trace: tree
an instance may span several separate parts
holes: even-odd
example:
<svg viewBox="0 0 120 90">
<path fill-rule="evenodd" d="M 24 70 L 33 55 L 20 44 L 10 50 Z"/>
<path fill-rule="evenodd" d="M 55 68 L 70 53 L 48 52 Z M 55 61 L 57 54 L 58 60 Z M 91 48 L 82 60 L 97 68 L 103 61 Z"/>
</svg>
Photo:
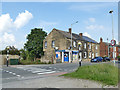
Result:
<svg viewBox="0 0 120 90">
<path fill-rule="evenodd" d="M 9 54 L 12 55 L 20 55 L 20 53 L 18 49 L 13 46 L 9 46 Z M 2 49 L 2 54 L 7 54 L 7 46 L 3 51 Z"/>
<path fill-rule="evenodd" d="M 40 58 L 43 54 L 44 56 L 43 47 L 43 41 L 47 35 L 48 34 L 44 31 L 42 31 L 44 30 L 39 28 L 35 28 L 33 29 L 32 29 L 30 34 L 28 34 L 27 38 L 27 42 L 26 42 L 24 47 L 28 52 L 29 56 L 33 59 L 34 57 L 34 61 L 36 58 Z"/>
</svg>

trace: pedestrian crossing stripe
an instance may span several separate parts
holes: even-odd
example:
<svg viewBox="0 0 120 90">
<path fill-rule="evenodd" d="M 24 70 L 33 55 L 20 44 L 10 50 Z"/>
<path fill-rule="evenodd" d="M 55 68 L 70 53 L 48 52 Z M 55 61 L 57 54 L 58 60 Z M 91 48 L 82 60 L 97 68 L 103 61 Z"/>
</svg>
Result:
<svg viewBox="0 0 120 90">
<path fill-rule="evenodd" d="M 40 72 L 42 73 L 36 73 L 39 74 L 44 74 L 53 73 L 57 71 L 52 71 L 50 72 L 42 72 L 44 73 Z"/>
</svg>

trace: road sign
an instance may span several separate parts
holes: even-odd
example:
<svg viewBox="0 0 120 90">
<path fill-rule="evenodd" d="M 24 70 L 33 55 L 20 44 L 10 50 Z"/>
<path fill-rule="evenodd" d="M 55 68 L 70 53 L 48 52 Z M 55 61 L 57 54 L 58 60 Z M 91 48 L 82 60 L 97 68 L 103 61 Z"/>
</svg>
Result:
<svg viewBox="0 0 120 90">
<path fill-rule="evenodd" d="M 111 44 L 113 47 L 116 43 L 116 41 L 115 40 L 111 40 Z"/>
</svg>

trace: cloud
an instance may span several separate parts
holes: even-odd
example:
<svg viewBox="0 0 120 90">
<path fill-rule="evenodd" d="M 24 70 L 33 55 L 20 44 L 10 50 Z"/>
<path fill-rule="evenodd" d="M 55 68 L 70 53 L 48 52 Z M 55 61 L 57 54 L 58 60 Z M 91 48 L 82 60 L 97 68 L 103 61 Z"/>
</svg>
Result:
<svg viewBox="0 0 120 90">
<path fill-rule="evenodd" d="M 93 23 L 96 22 L 95 18 L 89 18 L 89 21 Z"/>
<path fill-rule="evenodd" d="M 11 43 L 15 42 L 15 38 L 13 34 L 4 33 L 3 38 L 2 38 L 4 43 L 10 44 Z"/>
<path fill-rule="evenodd" d="M 0 33 L 9 32 L 13 30 L 15 30 L 21 28 L 28 23 L 33 16 L 32 15 L 29 11 L 25 10 L 25 12 L 20 13 L 16 18 L 14 22 L 13 20 L 10 16 L 9 14 L 4 14 L 0 16 Z"/>
<path fill-rule="evenodd" d="M 91 38 L 91 35 L 86 32 L 84 32 L 83 35 Z"/>
<path fill-rule="evenodd" d="M 18 17 L 17 15 L 15 22 L 14 20 L 14 25 L 17 26 L 15 27 L 19 29 L 20 28 L 27 24 L 29 21 L 33 16 L 31 13 L 26 10 L 24 11 L 26 12 L 19 13 Z"/>
<path fill-rule="evenodd" d="M 14 28 L 13 21 L 12 19 L 11 19 L 9 14 L 3 14 L 5 15 L 1 15 L 0 18 L 0 33 L 5 32 L 12 30 L 13 26 Z"/>
<path fill-rule="evenodd" d="M 33 16 L 29 11 L 25 10 L 25 12 L 19 13 L 19 14 L 16 18 L 14 22 L 13 20 L 10 16 L 9 13 L 1 15 L 0 18 L 0 43 L 1 47 L 0 48 L 3 46 L 5 49 L 5 46 L 12 45 L 16 42 L 17 43 L 15 40 L 15 35 L 14 37 L 13 31 L 14 33 L 16 29 L 17 30 L 21 28 L 27 24 L 32 18 Z"/>
<path fill-rule="evenodd" d="M 88 25 L 87 27 L 86 25 L 86 29 L 91 30 L 95 30 L 95 29 L 99 30 L 100 29 L 104 29 L 104 26 L 102 25 Z"/>
</svg>

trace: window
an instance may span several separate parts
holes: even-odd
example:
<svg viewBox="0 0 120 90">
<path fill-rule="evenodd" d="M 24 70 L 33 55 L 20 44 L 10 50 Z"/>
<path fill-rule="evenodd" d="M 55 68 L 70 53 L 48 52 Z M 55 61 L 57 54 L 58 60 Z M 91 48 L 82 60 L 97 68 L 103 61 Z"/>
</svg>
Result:
<svg viewBox="0 0 120 90">
<path fill-rule="evenodd" d="M 86 52 L 84 52 L 84 58 L 88 57 L 87 56 Z"/>
<path fill-rule="evenodd" d="M 74 40 L 73 45 L 75 48 L 76 46 L 76 42 Z"/>
<path fill-rule="evenodd" d="M 97 58 L 98 54 L 96 51 L 96 56 Z"/>
<path fill-rule="evenodd" d="M 89 58 L 91 58 L 91 52 L 89 52 Z"/>
<path fill-rule="evenodd" d="M 45 41 L 45 48 L 47 48 L 47 41 Z"/>
<path fill-rule="evenodd" d="M 92 53 L 92 58 L 94 58 L 94 53 Z"/>
<path fill-rule="evenodd" d="M 54 49 L 55 45 L 55 41 L 52 41 L 52 46 Z"/>
<path fill-rule="evenodd" d="M 86 50 L 86 43 L 84 43 L 84 47 Z"/>
<path fill-rule="evenodd" d="M 97 44 L 96 46 L 96 51 L 97 49 Z"/>
<path fill-rule="evenodd" d="M 91 49 L 91 44 L 89 44 L 89 49 Z"/>
</svg>

